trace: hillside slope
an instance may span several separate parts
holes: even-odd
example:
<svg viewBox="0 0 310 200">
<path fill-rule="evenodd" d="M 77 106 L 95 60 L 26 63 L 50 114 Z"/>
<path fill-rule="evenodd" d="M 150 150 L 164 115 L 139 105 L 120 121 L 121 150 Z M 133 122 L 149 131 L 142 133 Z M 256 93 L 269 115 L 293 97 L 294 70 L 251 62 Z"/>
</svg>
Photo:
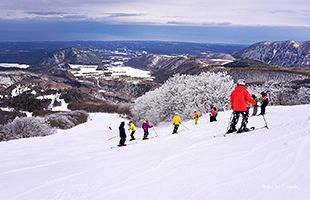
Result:
<svg viewBox="0 0 310 200">
<path fill-rule="evenodd" d="M 264 122 L 261 116 L 251 117 L 249 121 L 249 126 L 256 126 L 258 129 L 248 133 L 223 137 L 212 137 L 225 132 L 231 112 L 219 113 L 218 122 L 212 123 L 208 122 L 207 116 L 203 116 L 198 126 L 194 126 L 192 121 L 186 122 L 181 126 L 179 135 L 171 135 L 172 127 L 170 123 L 162 123 L 155 129 L 159 137 L 144 141 L 127 142 L 129 146 L 110 149 L 118 143 L 118 139 L 107 140 L 116 135 L 121 119 L 115 114 L 92 114 L 92 120 L 74 128 L 48 137 L 27 139 L 0 143 L 0 199 L 20 200 L 39 199 L 60 199 L 71 200 L 134 199 L 162 200 L 179 199 L 194 200 L 215 199 L 220 200 L 245 199 L 260 200 L 264 199 L 277 200 L 293 199 L 304 200 L 309 199 L 310 177 L 309 171 L 310 165 L 310 105 L 286 107 L 268 107 L 266 117 L 270 129 L 260 128 L 264 126 Z M 142 136 L 142 132 L 140 128 L 135 135 L 139 138 Z M 150 137 L 155 135 L 154 129 L 150 131 Z"/>
</svg>

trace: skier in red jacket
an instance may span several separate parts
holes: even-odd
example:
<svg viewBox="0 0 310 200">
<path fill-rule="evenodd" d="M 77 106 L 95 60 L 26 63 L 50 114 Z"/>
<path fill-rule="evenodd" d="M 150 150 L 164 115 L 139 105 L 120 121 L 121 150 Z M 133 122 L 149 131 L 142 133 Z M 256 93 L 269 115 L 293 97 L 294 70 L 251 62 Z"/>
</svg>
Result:
<svg viewBox="0 0 310 200">
<path fill-rule="evenodd" d="M 255 104 L 256 104 L 256 101 L 252 98 L 250 94 L 247 90 L 245 86 L 245 82 L 242 78 L 237 81 L 237 85 L 233 92 L 231 93 L 230 97 L 230 101 L 233 112 L 233 118 L 230 124 L 230 127 L 226 134 L 236 131 L 239 133 L 246 132 L 250 130 L 246 127 L 248 122 L 248 118 L 247 105 L 248 103 Z M 240 114 L 242 115 L 242 121 L 241 126 L 238 131 L 237 131 L 236 127 Z"/>
</svg>

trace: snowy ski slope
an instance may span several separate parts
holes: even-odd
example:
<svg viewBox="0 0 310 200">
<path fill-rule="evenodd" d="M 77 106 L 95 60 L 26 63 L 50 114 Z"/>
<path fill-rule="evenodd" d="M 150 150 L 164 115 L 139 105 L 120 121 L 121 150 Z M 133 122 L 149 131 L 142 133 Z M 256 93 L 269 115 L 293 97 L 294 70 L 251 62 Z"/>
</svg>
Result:
<svg viewBox="0 0 310 200">
<path fill-rule="evenodd" d="M 160 137 L 144 141 L 128 142 L 128 147 L 113 148 L 118 142 L 118 138 L 107 140 L 116 135 L 121 118 L 114 114 L 92 114 L 92 120 L 69 130 L 57 132 L 58 134 L 46 137 L 25 139 L 0 143 L 0 199 L 7 200 L 127 200 L 213 200 L 309 200 L 310 193 L 310 105 L 268 107 L 266 117 L 270 129 L 258 129 L 248 133 L 214 138 L 213 136 L 225 132 L 231 112 L 219 113 L 218 122 L 209 123 L 206 115 L 202 118 L 197 126 L 193 125 L 193 121 L 183 122 L 190 130 L 181 125 L 179 135 L 171 135 L 172 127 L 170 123 L 164 123 L 154 128 Z M 250 117 L 249 126 L 264 127 L 264 122 L 261 116 Z M 142 132 L 140 128 L 136 133 L 136 137 L 141 138 Z M 155 136 L 154 130 L 150 130 L 150 136 Z M 107 127 L 112 126 L 112 131 Z"/>
</svg>

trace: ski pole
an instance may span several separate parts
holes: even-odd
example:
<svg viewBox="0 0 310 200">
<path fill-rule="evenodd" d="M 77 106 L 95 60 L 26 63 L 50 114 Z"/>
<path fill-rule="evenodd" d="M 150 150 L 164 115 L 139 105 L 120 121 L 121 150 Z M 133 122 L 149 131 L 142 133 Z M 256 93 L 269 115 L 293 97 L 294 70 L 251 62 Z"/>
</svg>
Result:
<svg viewBox="0 0 310 200">
<path fill-rule="evenodd" d="M 227 131 L 228 131 L 230 127 L 231 121 L 233 117 L 233 111 L 232 113 L 228 124 Z"/>
<path fill-rule="evenodd" d="M 115 136 L 110 138 L 107 140 L 111 140 L 119 136 Z"/>
<path fill-rule="evenodd" d="M 185 125 L 181 123 L 181 125 L 187 129 L 188 131 L 189 129 L 189 128 L 185 126 Z"/>
<path fill-rule="evenodd" d="M 265 118 L 264 114 L 262 114 L 265 124 L 266 128 L 269 129 L 268 124 L 267 126 L 267 122 Z"/>
<path fill-rule="evenodd" d="M 159 137 L 154 127 L 153 128 L 153 129 L 156 135 L 156 137 Z"/>
</svg>

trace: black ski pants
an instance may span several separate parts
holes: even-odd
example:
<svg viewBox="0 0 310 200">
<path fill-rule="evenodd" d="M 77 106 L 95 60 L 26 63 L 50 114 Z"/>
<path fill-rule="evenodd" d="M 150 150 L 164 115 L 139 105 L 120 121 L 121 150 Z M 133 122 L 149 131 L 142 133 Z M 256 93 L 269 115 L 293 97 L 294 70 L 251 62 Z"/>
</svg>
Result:
<svg viewBox="0 0 310 200">
<path fill-rule="evenodd" d="M 210 116 L 210 122 L 217 121 L 216 116 L 215 114 L 215 116 L 211 115 Z"/>
<path fill-rule="evenodd" d="M 240 115 L 240 114 L 242 115 L 242 119 L 241 126 L 239 130 L 243 130 L 246 129 L 247 124 L 248 122 L 248 118 L 249 112 L 247 111 L 242 112 L 238 111 L 234 111 L 233 114 L 233 118 L 230 125 L 230 130 L 236 130 L 236 126 L 238 122 Z"/>
<path fill-rule="evenodd" d="M 142 138 L 148 138 L 149 133 L 148 130 L 144 130 L 144 137 Z"/>
<path fill-rule="evenodd" d="M 266 110 L 266 105 L 262 104 L 261 107 L 261 111 L 260 115 L 264 115 Z"/>
<path fill-rule="evenodd" d="M 136 139 L 134 137 L 134 133 L 137 131 L 132 131 L 130 135 L 131 137 L 131 139 Z"/>
<path fill-rule="evenodd" d="M 175 124 L 177 125 L 174 125 L 173 133 L 171 134 L 177 134 L 178 128 L 179 128 L 179 124 Z"/>
<path fill-rule="evenodd" d="M 126 137 L 121 137 L 119 144 L 120 145 L 124 145 L 126 140 Z"/>
</svg>

